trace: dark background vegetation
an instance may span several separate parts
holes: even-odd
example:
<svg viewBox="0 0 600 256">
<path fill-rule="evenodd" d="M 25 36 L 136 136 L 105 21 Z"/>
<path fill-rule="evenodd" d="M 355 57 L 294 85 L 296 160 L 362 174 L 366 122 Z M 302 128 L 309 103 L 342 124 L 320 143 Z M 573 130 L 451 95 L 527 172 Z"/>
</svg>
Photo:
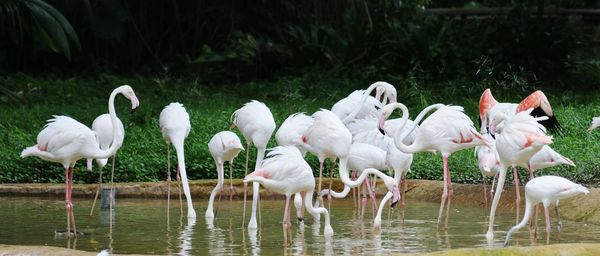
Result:
<svg viewBox="0 0 600 256">
<path fill-rule="evenodd" d="M 575 160 L 579 167 L 564 176 L 588 183 L 597 182 L 600 160 L 596 160 L 598 135 L 581 133 L 594 114 L 600 114 L 599 102 L 600 66 L 600 15 L 571 13 L 564 10 L 597 10 L 599 1 L 503 1 L 365 1 L 350 0 L 344 1 L 242 1 L 46 0 L 0 0 L 0 82 L 1 130 L 5 145 L 0 152 L 0 182 L 61 182 L 61 167 L 35 159 L 18 159 L 18 151 L 34 143 L 36 134 L 52 114 L 67 114 L 87 124 L 105 110 L 106 97 L 114 86 L 128 83 L 134 86 L 143 106 L 135 115 L 122 114 L 128 136 L 118 158 L 118 181 L 164 180 L 164 143 L 156 130 L 158 113 L 170 101 L 182 101 L 190 112 L 194 128 L 186 146 L 189 172 L 193 179 L 217 177 L 206 144 L 213 134 L 228 127 L 229 115 L 249 99 L 257 99 L 268 103 L 279 125 L 289 114 L 299 111 L 310 113 L 321 107 L 326 108 L 355 89 L 364 88 L 374 81 L 385 80 L 397 86 L 400 103 L 405 102 L 413 112 L 429 104 L 439 102 L 462 105 L 475 121 L 478 95 L 489 86 L 500 101 L 518 101 L 535 89 L 544 89 L 566 125 L 565 136 L 556 138 L 556 149 Z M 441 179 L 441 163 L 440 156 L 418 155 L 409 178 Z M 480 180 L 471 151 L 457 155 L 454 165 L 453 180 L 473 183 Z M 489 15 L 438 15 L 434 10 L 439 8 L 456 8 L 465 13 L 471 10 L 500 10 Z M 93 176 L 81 173 L 75 180 L 93 182 Z M 239 157 L 235 175 L 241 177 L 242 173 Z M 560 173 L 563 168 L 549 171 Z"/>
</svg>

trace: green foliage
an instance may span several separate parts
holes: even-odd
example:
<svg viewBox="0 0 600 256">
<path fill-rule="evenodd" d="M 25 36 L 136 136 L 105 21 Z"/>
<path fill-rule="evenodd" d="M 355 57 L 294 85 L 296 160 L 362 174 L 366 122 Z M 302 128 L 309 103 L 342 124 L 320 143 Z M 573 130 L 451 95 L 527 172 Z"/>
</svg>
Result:
<svg viewBox="0 0 600 256">
<path fill-rule="evenodd" d="M 192 129 L 185 143 L 186 165 L 191 179 L 216 179 L 214 163 L 207 149 L 207 143 L 216 132 L 229 129 L 231 113 L 251 99 L 263 101 L 269 106 L 279 126 L 288 115 L 297 112 L 313 113 L 320 108 L 329 108 L 338 100 L 350 93 L 352 89 L 365 88 L 371 83 L 368 78 L 352 80 L 341 80 L 314 73 L 310 73 L 300 77 L 285 77 L 272 81 L 243 83 L 234 88 L 223 84 L 218 87 L 205 85 L 198 79 L 126 77 L 105 74 L 84 78 L 33 77 L 24 75 L 0 77 L 0 82 L 29 100 L 27 105 L 18 105 L 0 102 L 0 128 L 3 132 L 0 136 L 4 146 L 0 148 L 0 182 L 64 182 L 64 171 L 59 164 L 47 162 L 33 157 L 22 159 L 18 156 L 23 148 L 33 145 L 46 120 L 54 114 L 68 115 L 88 125 L 99 115 L 106 112 L 106 102 L 111 90 L 118 85 L 131 84 L 142 104 L 135 113 L 129 113 L 127 101 L 120 97 L 116 101 L 116 109 L 125 126 L 126 136 L 124 144 L 118 152 L 116 160 L 115 180 L 119 182 L 150 181 L 166 180 L 166 147 L 158 127 L 158 116 L 163 107 L 172 102 L 178 101 L 184 104 L 190 114 Z M 599 91 L 582 92 L 545 89 L 546 93 L 564 128 L 564 134 L 556 137 L 552 147 L 562 154 L 572 159 L 578 166 L 574 168 L 558 167 L 539 171 L 540 174 L 557 174 L 581 182 L 597 184 L 600 180 L 600 161 L 596 156 L 600 149 L 600 132 L 589 133 L 585 131 L 592 117 L 600 114 Z M 476 120 L 479 95 L 485 88 L 490 87 L 498 101 L 516 102 L 538 87 L 505 80 L 497 81 L 492 76 L 476 82 L 464 79 L 441 82 L 432 82 L 415 75 L 406 77 L 388 76 L 380 78 L 397 86 L 399 101 L 405 103 L 413 114 L 429 104 L 438 103 L 461 105 L 472 120 Z M 454 182 L 480 182 L 481 178 L 472 150 L 464 150 L 450 156 L 451 175 Z M 422 153 L 416 155 L 408 178 L 441 179 L 442 162 L 440 154 Z M 75 182 L 93 183 L 97 180 L 98 170 L 88 173 L 80 160 L 75 175 Z M 233 163 L 234 177 L 243 178 L 245 156 L 243 151 Z M 314 171 L 318 172 L 318 160 L 309 154 L 308 159 Z M 254 166 L 256 151 L 253 147 L 250 151 L 250 168 Z M 175 153 L 171 150 L 171 167 L 176 165 Z M 274 139 L 269 142 L 269 147 L 275 146 Z M 243 138 L 237 129 L 233 129 L 239 136 Z M 110 170 L 110 161 L 105 170 Z"/>
</svg>

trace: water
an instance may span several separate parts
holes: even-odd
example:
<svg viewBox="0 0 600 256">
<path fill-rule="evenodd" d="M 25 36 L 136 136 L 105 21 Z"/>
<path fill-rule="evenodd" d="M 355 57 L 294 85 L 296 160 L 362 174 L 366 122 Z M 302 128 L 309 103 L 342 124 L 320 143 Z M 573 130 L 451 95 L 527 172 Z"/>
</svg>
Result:
<svg viewBox="0 0 600 256">
<path fill-rule="evenodd" d="M 397 208 L 391 211 L 385 209 L 380 232 L 372 230 L 372 215 L 369 207 L 365 213 L 365 221 L 360 221 L 351 200 L 333 200 L 332 223 L 335 234 L 332 239 L 323 237 L 323 225 L 315 225 L 310 215 L 306 214 L 305 224 L 300 226 L 292 220 L 292 228 L 285 239 L 282 224 L 284 200 L 265 200 L 261 202 L 262 223 L 257 233 L 249 233 L 242 225 L 242 201 L 224 201 L 219 204 L 213 226 L 208 225 L 203 218 L 207 200 L 196 200 L 195 205 L 198 216 L 195 222 L 188 223 L 184 206 L 184 214 L 180 214 L 179 203 L 172 200 L 169 219 L 167 219 L 167 201 L 163 200 L 117 199 L 112 235 L 110 237 L 109 212 L 97 210 L 92 218 L 87 217 L 92 199 L 75 199 L 75 212 L 79 231 L 87 232 L 75 240 L 55 235 L 54 230 L 66 229 L 66 214 L 63 201 L 52 198 L 16 198 L 0 197 L 0 218 L 4 223 L 0 232 L 0 244 L 45 245 L 75 248 L 81 250 L 98 252 L 111 247 L 114 253 L 172 254 L 202 255 L 207 254 L 266 254 L 336 254 L 386 254 L 392 252 L 425 252 L 467 247 L 482 247 L 487 245 L 484 235 L 487 229 L 485 213 L 482 208 L 468 208 L 452 205 L 448 230 L 435 231 L 439 204 L 408 201 L 406 208 Z M 558 235 L 553 221 L 553 232 L 550 243 L 583 242 L 600 242 L 599 226 L 563 220 L 563 231 Z M 527 246 L 546 243 L 542 215 L 540 216 L 537 240 L 530 240 L 528 228 L 524 228 L 514 236 L 511 245 Z M 514 224 L 515 216 L 513 212 L 500 212 L 497 218 L 496 240 L 498 247 L 505 236 L 505 232 Z M 292 207 L 292 218 L 296 214 Z"/>
</svg>

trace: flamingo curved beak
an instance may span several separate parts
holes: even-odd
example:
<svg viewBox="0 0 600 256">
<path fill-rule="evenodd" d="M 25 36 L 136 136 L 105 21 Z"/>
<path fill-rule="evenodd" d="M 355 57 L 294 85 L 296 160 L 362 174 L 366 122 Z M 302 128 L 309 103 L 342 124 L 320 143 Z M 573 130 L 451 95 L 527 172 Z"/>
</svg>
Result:
<svg viewBox="0 0 600 256">
<path fill-rule="evenodd" d="M 392 197 L 391 206 L 392 208 L 397 205 L 397 204 L 400 200 L 400 193 L 398 187 L 399 186 L 394 186 L 394 187 L 391 192 L 392 192 Z"/>
<path fill-rule="evenodd" d="M 131 105 L 132 103 L 131 111 L 132 113 L 136 110 L 139 105 L 139 101 L 135 94 L 134 94 L 132 98 L 131 99 Z"/>
<path fill-rule="evenodd" d="M 383 127 L 384 129 L 385 119 L 383 115 L 379 117 L 378 122 L 378 130 L 379 130 L 381 134 L 386 135 L 385 130 L 384 131 Z"/>
</svg>

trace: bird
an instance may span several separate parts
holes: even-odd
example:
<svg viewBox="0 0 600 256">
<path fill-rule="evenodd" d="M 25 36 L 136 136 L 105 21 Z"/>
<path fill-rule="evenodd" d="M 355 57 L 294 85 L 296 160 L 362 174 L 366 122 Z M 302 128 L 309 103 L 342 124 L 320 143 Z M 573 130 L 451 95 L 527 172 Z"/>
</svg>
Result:
<svg viewBox="0 0 600 256">
<path fill-rule="evenodd" d="M 448 164 L 448 158 L 452 153 L 463 149 L 470 148 L 480 145 L 490 145 L 485 139 L 475 128 L 472 121 L 463 113 L 464 109 L 459 106 L 447 106 L 439 104 L 435 104 L 424 109 L 417 117 L 414 122 L 418 124 L 425 114 L 431 110 L 436 109 L 431 115 L 421 122 L 419 130 L 412 144 L 407 146 L 404 141 L 408 135 L 414 128 L 414 124 L 403 132 L 399 128 L 394 135 L 394 145 L 401 151 L 408 153 L 414 153 L 434 150 L 441 153 L 443 160 L 443 171 L 444 187 L 437 223 L 438 227 L 440 222 L 446 200 L 448 201 L 448 212 L 453 193 Z M 400 108 L 403 113 L 402 118 L 404 125 L 408 117 L 408 110 L 405 105 L 398 103 L 387 104 L 380 112 L 379 123 L 379 130 L 384 132 L 383 127 L 384 122 L 391 114 L 394 109 Z M 445 228 L 447 228 L 448 213 L 447 212 Z"/>
<path fill-rule="evenodd" d="M 243 182 L 256 182 L 273 191 L 286 195 L 286 203 L 284 212 L 283 225 L 285 229 L 291 226 L 289 218 L 290 200 L 291 195 L 297 193 L 304 193 L 304 204 L 307 211 L 314 215 L 324 214 L 325 218 L 324 236 L 332 236 L 334 232 L 330 224 L 330 216 L 327 209 L 320 207 L 313 207 L 312 199 L 315 186 L 315 181 L 311 167 L 307 163 L 302 156 L 301 152 L 295 147 L 291 146 L 277 146 L 270 151 L 262 164 L 253 172 L 245 176 Z"/>
<path fill-rule="evenodd" d="M 216 193 L 222 191 L 224 183 L 224 170 L 223 165 L 225 161 L 229 161 L 230 176 L 230 193 L 233 193 L 232 176 L 232 164 L 233 160 L 244 148 L 238 136 L 234 133 L 230 131 L 221 131 L 214 135 L 208 143 L 208 147 L 212 157 L 213 157 L 217 169 L 218 179 L 217 185 L 215 187 L 212 191 L 209 200 L 208 207 L 205 214 L 205 218 L 208 220 L 214 219 L 213 204 Z"/>
<path fill-rule="evenodd" d="M 386 169 L 390 168 L 388 164 L 388 156 L 387 152 L 375 146 L 364 143 L 352 143 L 348 157 L 347 169 L 340 168 L 340 178 L 344 185 L 343 191 L 338 193 L 328 189 L 323 190 L 319 194 L 320 199 L 325 195 L 330 195 L 335 198 L 345 198 L 352 188 L 357 187 L 363 184 L 369 184 L 367 180 L 368 176 L 372 174 L 382 179 L 392 198 L 392 208 L 400 200 L 400 194 L 398 186 L 402 171 L 396 172 L 394 178 L 390 177 L 377 169 Z M 355 181 L 350 179 L 348 170 L 357 170 L 360 174 Z M 374 227 L 380 227 L 381 221 L 381 212 L 374 218 Z M 366 202 L 363 200 L 363 210 Z M 376 198 L 372 197 L 374 203 Z M 381 204 L 383 206 L 385 202 Z"/>
<path fill-rule="evenodd" d="M 186 110 L 181 103 L 173 102 L 166 106 L 161 112 L 159 118 L 159 124 L 162 135 L 167 145 L 167 158 L 169 162 L 169 145 L 173 144 L 177 155 L 178 167 L 178 181 L 181 177 L 183 188 L 187 203 L 187 214 L 188 218 L 195 218 L 196 214 L 193 206 L 186 170 L 184 152 L 184 141 L 190 133 L 191 127 L 189 116 Z M 170 199 L 170 169 L 168 166 L 168 202 Z"/>
<path fill-rule="evenodd" d="M 595 129 L 600 126 L 600 117 L 593 117 L 590 127 L 586 130 L 589 132 L 591 132 Z"/>
<path fill-rule="evenodd" d="M 270 138 L 275 130 L 276 126 L 272 113 L 266 105 L 260 101 L 252 100 L 239 109 L 234 112 L 231 117 L 233 127 L 238 127 L 242 134 L 246 142 L 246 152 L 245 177 L 248 173 L 248 166 L 249 148 L 253 143 L 257 149 L 257 154 L 255 166 L 255 169 L 261 165 L 265 154 L 266 147 Z M 258 226 L 256 219 L 257 206 L 259 198 L 259 183 L 253 183 L 253 199 L 251 217 L 248 225 L 248 229 L 256 230 Z M 244 189 L 243 223 L 245 221 L 246 189 Z"/>
<path fill-rule="evenodd" d="M 91 129 L 93 130 L 96 135 L 99 145 L 100 149 L 105 150 L 109 148 L 112 142 L 113 138 L 113 126 L 109 114 L 102 114 L 93 121 Z M 103 176 L 102 170 L 107 163 L 108 159 L 104 158 L 105 159 L 96 159 L 99 169 L 99 185 L 95 195 L 93 203 L 90 212 L 90 216 L 92 216 L 98 196 L 101 190 L 102 190 Z M 124 134 L 124 127 L 122 123 L 118 117 L 115 122 L 119 131 Z M 112 184 L 114 176 L 114 163 L 116 153 L 113 157 L 113 161 L 111 173 L 111 191 L 112 189 Z M 87 167 L 89 171 L 92 171 L 92 165 L 93 159 L 89 158 L 87 161 Z M 108 201 L 112 204 L 112 199 Z"/>
<path fill-rule="evenodd" d="M 496 151 L 496 143 L 494 138 L 488 133 L 481 134 L 484 136 L 490 145 L 489 147 L 483 146 L 476 146 L 474 151 L 478 161 L 478 166 L 483 177 L 483 182 L 484 200 L 487 205 L 488 199 L 487 184 L 486 177 L 494 176 L 493 181 L 490 193 L 493 193 L 493 189 L 498 175 L 499 165 L 499 160 Z"/>
<path fill-rule="evenodd" d="M 397 93 L 394 86 L 386 82 L 379 81 L 372 84 L 365 90 L 357 90 L 337 102 L 332 106 L 331 111 L 337 115 L 344 124 L 355 119 L 362 119 L 366 117 L 376 117 L 377 109 L 381 108 L 383 102 L 396 102 L 397 98 Z M 370 94 L 373 90 L 377 90 L 375 97 L 370 96 Z"/>
<path fill-rule="evenodd" d="M 535 117 L 530 115 L 533 109 L 531 109 L 512 115 L 506 115 L 501 113 L 495 116 L 497 125 L 496 130 L 498 134 L 496 137 L 496 149 L 499 157 L 500 163 L 499 175 L 490 212 L 488 230 L 486 234 L 486 238 L 489 242 L 493 242 L 493 228 L 495 212 L 502 192 L 506 175 L 506 168 L 521 164 L 527 164 L 532 156 L 539 151 L 544 146 L 552 143 L 553 138 L 545 134 L 546 130 L 544 126 L 538 122 L 548 118 L 547 116 Z"/>
<path fill-rule="evenodd" d="M 330 173 L 331 177 L 333 173 L 333 165 L 338 157 L 340 173 L 346 170 L 347 166 L 348 156 L 352 142 L 352 136 L 348 130 L 337 116 L 331 110 L 322 109 L 312 114 L 314 122 L 306 131 L 302 138 L 303 144 L 307 151 L 316 156 L 319 161 L 319 180 L 317 189 L 317 193 L 321 192 L 323 164 L 326 159 L 330 159 L 332 163 L 332 167 Z M 331 183 L 329 188 L 331 191 Z M 328 198 L 331 199 L 330 195 Z"/>
<path fill-rule="evenodd" d="M 543 203 L 544 208 L 547 238 L 548 242 L 551 229 L 549 210 L 549 206 L 553 204 L 557 205 L 559 200 L 575 196 L 579 194 L 588 194 L 589 190 L 585 187 L 579 184 L 574 183 L 568 179 L 558 176 L 542 176 L 531 179 L 525 186 L 525 191 L 526 203 L 524 216 L 520 223 L 513 227 L 508 232 L 504 244 L 505 247 L 509 245 L 509 241 L 513 233 L 517 231 L 526 225 L 527 221 L 531 218 L 534 206 L 539 203 Z"/>
<path fill-rule="evenodd" d="M 113 124 L 113 132 L 114 136 L 110 147 L 105 150 L 100 149 L 98 141 L 93 131 L 85 125 L 68 116 L 56 116 L 48 121 L 44 128 L 37 136 L 37 144 L 26 148 L 21 153 L 20 157 L 36 156 L 44 160 L 54 162 L 61 163 L 65 169 L 65 197 L 67 217 L 67 233 L 69 237 L 71 233 L 70 223 L 73 222 L 73 235 L 77 235 L 75 218 L 73 212 L 73 204 L 71 199 L 73 178 L 73 172 L 72 168 L 78 159 L 87 158 L 99 159 L 111 157 L 122 144 L 124 138 L 124 134 L 119 132 L 116 123 L 117 116 L 114 105 L 114 100 L 117 94 L 121 94 L 131 101 L 132 109 L 136 109 L 140 104 L 132 88 L 128 85 L 123 85 L 113 90 L 110 95 L 108 103 L 110 116 Z"/>
<path fill-rule="evenodd" d="M 493 97 L 489 88 L 483 92 L 480 98 L 479 105 L 479 116 L 481 124 L 481 132 L 484 133 L 489 132 L 493 134 L 495 133 L 495 127 L 498 123 L 493 122 L 495 114 L 501 113 L 507 115 L 511 115 L 533 108 L 531 115 L 535 117 L 543 116 L 547 116 L 548 119 L 538 121 L 551 132 L 555 132 L 559 130 L 561 126 L 553 112 L 552 108 L 545 94 L 540 89 L 534 92 L 517 104 L 515 103 L 500 103 Z"/>
</svg>

